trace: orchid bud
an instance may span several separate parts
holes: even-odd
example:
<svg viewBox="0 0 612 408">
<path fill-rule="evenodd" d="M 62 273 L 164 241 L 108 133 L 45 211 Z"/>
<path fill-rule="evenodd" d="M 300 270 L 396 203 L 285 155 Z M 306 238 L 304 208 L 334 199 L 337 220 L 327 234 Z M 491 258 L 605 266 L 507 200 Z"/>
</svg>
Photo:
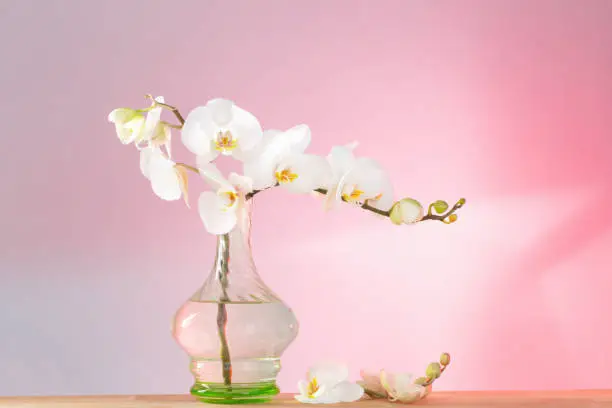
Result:
<svg viewBox="0 0 612 408">
<path fill-rule="evenodd" d="M 404 198 L 394 204 L 390 211 L 389 217 L 394 224 L 399 225 L 403 223 L 406 224 L 412 224 L 421 220 L 423 216 L 423 208 L 421 204 L 417 201 L 413 199 L 409 198 Z"/>
<path fill-rule="evenodd" d="M 438 214 L 441 214 L 445 212 L 449 207 L 448 203 L 442 200 L 438 200 L 432 204 L 434 206 L 433 207 Z"/>
<path fill-rule="evenodd" d="M 427 383 L 428 382 L 428 378 L 426 377 L 418 377 L 414 382 L 414 384 L 422 385 Z"/>
<path fill-rule="evenodd" d="M 458 219 L 458 215 L 456 214 L 450 214 L 452 215 L 448 216 L 446 220 L 443 221 L 448 224 L 454 223 Z"/>
<path fill-rule="evenodd" d="M 116 132 L 120 140 L 124 144 L 129 144 L 138 140 L 145 124 L 145 118 L 143 114 L 133 109 L 127 108 L 119 108 L 114 110 L 109 114 L 108 119 L 111 122 L 115 124 Z"/>
<path fill-rule="evenodd" d="M 436 379 L 440 377 L 441 373 L 441 368 L 439 363 L 435 362 L 429 364 L 426 370 L 426 374 L 428 378 L 432 379 Z"/>
<path fill-rule="evenodd" d="M 446 365 L 450 364 L 451 358 L 449 353 L 443 353 L 440 357 L 439 361 L 442 366 L 446 366 Z"/>
</svg>

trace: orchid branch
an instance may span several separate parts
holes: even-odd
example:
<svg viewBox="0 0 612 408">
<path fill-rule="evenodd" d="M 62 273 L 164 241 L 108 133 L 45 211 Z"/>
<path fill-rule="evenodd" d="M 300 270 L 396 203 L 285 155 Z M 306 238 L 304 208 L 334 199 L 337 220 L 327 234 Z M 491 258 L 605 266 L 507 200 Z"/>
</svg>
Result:
<svg viewBox="0 0 612 408">
<path fill-rule="evenodd" d="M 430 205 L 430 210 L 428 214 L 421 218 L 418 222 L 429 220 L 434 220 L 441 221 L 447 224 L 454 222 L 457 218 L 456 214 L 454 214 L 458 209 L 462 208 L 466 201 L 464 198 L 461 198 L 452 208 L 445 213 L 440 215 L 432 214 L 431 209 L 434 204 Z M 360 207 L 365 210 L 372 212 L 385 217 L 390 217 L 391 210 L 382 210 L 370 205 L 369 205 L 367 201 L 360 206 Z M 246 200 L 252 199 L 255 195 L 267 190 L 278 186 L 278 183 L 274 185 L 263 189 L 253 191 L 245 195 Z M 195 167 L 184 163 L 177 163 L 176 167 L 182 167 L 195 173 L 199 174 L 199 170 Z M 328 190 L 321 188 L 314 190 L 314 191 L 327 196 Z M 342 201 L 349 202 L 343 198 Z"/>
<path fill-rule="evenodd" d="M 153 106 L 157 106 L 168 110 L 172 112 L 176 117 L 179 122 L 180 122 L 181 126 L 186 122 L 185 121 L 183 117 L 179 111 L 175 106 L 170 105 L 156 101 L 154 97 L 152 95 L 148 94 L 144 96 L 146 97 L 144 98 L 149 99 L 152 101 Z"/>
<path fill-rule="evenodd" d="M 441 221 L 448 224 L 454 222 L 457 218 L 457 214 L 453 214 L 459 209 L 463 207 L 466 201 L 465 198 L 461 198 L 452 208 L 445 213 L 438 215 L 432 213 L 432 208 L 435 208 L 435 203 L 430 204 L 428 214 L 423 217 L 420 221 L 429 220 L 436 220 Z"/>
<path fill-rule="evenodd" d="M 450 224 L 456 221 L 458 217 L 455 212 L 464 206 L 466 199 L 461 197 L 454 206 L 447 211 L 449 205 L 444 201 L 437 201 L 429 205 L 428 214 L 414 222 L 420 222 L 428 220 L 435 220 Z M 168 124 L 171 128 L 181 129 L 185 121 L 178 109 L 174 106 L 156 101 L 152 95 L 148 94 L 144 97 L 152 101 L 152 107 L 158 106 L 167 109 L 174 113 L 181 125 Z M 392 209 L 386 210 L 382 210 L 371 205 L 366 201 L 359 206 L 365 210 L 387 217 L 391 217 Z M 245 196 L 246 201 L 252 198 L 257 194 L 274 187 L 278 186 L 278 183 L 273 186 L 258 190 L 254 190 Z M 177 163 L 176 166 L 200 174 L 199 170 L 195 167 L 182 163 Z M 326 189 L 321 188 L 313 190 L 324 195 L 329 194 Z M 433 214 L 432 209 L 435 209 L 438 214 Z M 343 197 L 342 201 L 348 202 Z"/>
</svg>

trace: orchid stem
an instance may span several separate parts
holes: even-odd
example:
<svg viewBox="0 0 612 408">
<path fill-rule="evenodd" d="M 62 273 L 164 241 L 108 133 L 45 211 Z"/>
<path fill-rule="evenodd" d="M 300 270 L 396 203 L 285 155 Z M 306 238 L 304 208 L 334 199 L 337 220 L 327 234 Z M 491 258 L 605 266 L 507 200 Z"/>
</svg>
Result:
<svg viewBox="0 0 612 408">
<path fill-rule="evenodd" d="M 183 117 L 177 108 L 174 106 L 159 102 L 154 99 L 152 95 L 148 94 L 144 97 L 151 100 L 154 106 L 158 106 L 171 111 L 176 117 L 179 122 L 180 122 L 181 126 L 186 122 L 185 121 Z"/>
<path fill-rule="evenodd" d="M 162 121 L 163 124 L 171 128 L 178 129 L 182 129 L 182 126 L 180 125 L 173 124 L 166 122 Z"/>
<path fill-rule="evenodd" d="M 432 213 L 431 212 L 431 208 L 433 204 L 431 205 L 430 206 L 430 210 L 428 214 L 423 217 L 420 221 L 431 220 L 436 220 L 444 222 L 448 217 L 454 213 L 464 205 L 466 201 L 464 198 L 461 198 L 452 208 L 445 213 L 440 215 L 436 215 Z"/>
<path fill-rule="evenodd" d="M 227 292 L 228 286 L 229 264 L 230 240 L 228 234 L 218 236 L 218 246 L 216 267 L 219 281 L 221 286 L 222 294 L 217 307 L 217 325 L 219 338 L 221 346 L 220 354 L 222 365 L 222 374 L 225 385 L 231 388 L 232 366 L 227 336 L 227 326 L 228 318 L 226 305 L 230 300 Z"/>
<path fill-rule="evenodd" d="M 424 387 L 427 387 L 433 384 L 436 379 L 434 378 L 429 378 L 428 381 L 423 384 L 420 384 Z M 445 370 L 448 366 L 449 365 L 445 365 L 441 367 L 440 372 L 440 377 Z M 439 379 L 439 376 L 438 377 Z"/>
</svg>

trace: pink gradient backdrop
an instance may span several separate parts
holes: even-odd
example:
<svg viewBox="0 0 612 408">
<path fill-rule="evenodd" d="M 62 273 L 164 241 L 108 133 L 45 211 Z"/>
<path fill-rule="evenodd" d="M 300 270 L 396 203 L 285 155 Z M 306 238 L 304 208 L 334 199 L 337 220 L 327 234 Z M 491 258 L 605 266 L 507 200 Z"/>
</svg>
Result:
<svg viewBox="0 0 612 408">
<path fill-rule="evenodd" d="M 0 394 L 184 393 L 191 383 L 187 359 L 168 334 L 172 314 L 203 280 L 210 267 L 214 239 L 206 234 L 195 211 L 156 199 L 139 171 L 137 151 L 120 145 L 105 117 L 114 106 L 141 104 L 144 93 L 161 94 L 185 112 L 217 95 L 230 98 L 257 115 L 265 127 L 286 128 L 299 123 L 309 123 L 313 132 L 312 152 L 326 154 L 331 145 L 360 140 L 359 153 L 381 159 L 393 175 L 397 191 L 423 200 L 469 198 L 457 225 L 428 224 L 400 229 L 353 209 L 324 214 L 316 201 L 275 191 L 259 198 L 254 222 L 255 258 L 262 276 L 294 309 L 301 322 L 301 335 L 287 352 L 279 381 L 284 391 L 292 391 L 310 362 L 331 357 L 349 363 L 355 376 L 361 366 L 419 370 L 441 351 L 450 351 L 455 362 L 439 384 L 440 389 L 539 389 L 612 387 L 612 296 L 612 52 L 612 1 L 114 1 L 0 0 L 2 183 L 0 250 Z M 190 159 L 183 147 L 177 148 L 179 158 Z"/>
</svg>

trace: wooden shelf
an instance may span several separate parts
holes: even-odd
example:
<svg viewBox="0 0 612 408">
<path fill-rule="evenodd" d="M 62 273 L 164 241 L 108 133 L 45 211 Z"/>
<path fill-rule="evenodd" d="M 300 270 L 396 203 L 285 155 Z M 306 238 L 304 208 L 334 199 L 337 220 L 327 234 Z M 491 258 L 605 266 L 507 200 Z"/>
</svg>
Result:
<svg viewBox="0 0 612 408">
<path fill-rule="evenodd" d="M 612 390 L 582 390 L 580 391 L 511 391 L 489 392 L 435 392 L 426 399 L 414 404 L 396 404 L 379 400 L 364 400 L 353 403 L 339 404 L 346 407 L 373 408 L 398 408 L 402 406 L 430 406 L 452 408 L 486 407 L 529 408 L 536 407 L 559 408 L 612 408 Z M 91 396 L 29 397 L 0 397 L 0 407 L 23 408 L 37 407 L 50 408 L 187 408 L 212 406 L 228 408 L 228 405 L 220 405 L 202 404 L 189 395 L 149 395 L 147 396 Z M 276 408 L 289 407 L 307 407 L 312 405 L 299 404 L 290 394 L 284 394 L 269 404 L 245 405 L 240 407 L 256 407 L 263 408 L 269 405 Z"/>
</svg>

